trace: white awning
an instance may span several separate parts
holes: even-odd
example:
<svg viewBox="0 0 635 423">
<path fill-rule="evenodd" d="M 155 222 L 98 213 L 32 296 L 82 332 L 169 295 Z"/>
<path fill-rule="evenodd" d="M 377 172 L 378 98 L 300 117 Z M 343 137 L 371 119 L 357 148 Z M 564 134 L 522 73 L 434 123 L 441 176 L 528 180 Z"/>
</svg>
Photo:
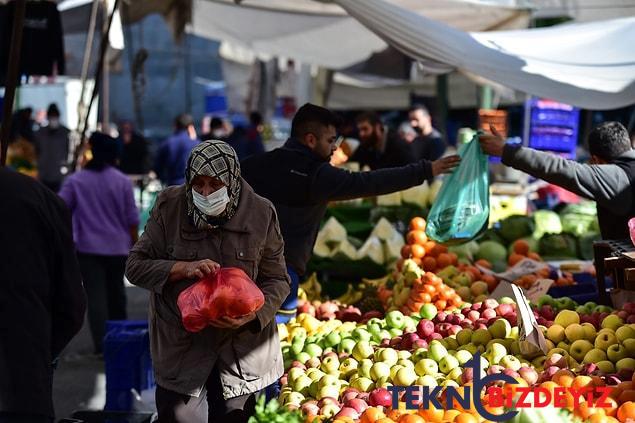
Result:
<svg viewBox="0 0 635 423">
<path fill-rule="evenodd" d="M 456 69 L 525 93 L 557 100 L 588 109 L 612 109 L 635 103 L 635 50 L 632 46 L 635 39 L 635 17 L 590 23 L 562 25 L 544 29 L 535 29 L 468 33 L 415 13 L 384 0 L 333 0 L 361 23 L 391 45 L 407 55 L 422 62 L 427 69 L 433 72 L 445 72 Z"/>
</svg>

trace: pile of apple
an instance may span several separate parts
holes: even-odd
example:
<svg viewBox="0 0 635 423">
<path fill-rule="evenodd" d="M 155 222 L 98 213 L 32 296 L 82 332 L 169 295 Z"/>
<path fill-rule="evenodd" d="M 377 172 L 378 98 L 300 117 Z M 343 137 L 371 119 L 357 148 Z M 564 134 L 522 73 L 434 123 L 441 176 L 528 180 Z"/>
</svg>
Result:
<svg viewBox="0 0 635 423">
<path fill-rule="evenodd" d="M 481 302 L 487 299 L 489 294 L 495 289 L 498 284 L 498 280 L 494 276 L 482 273 L 477 267 L 460 263 L 458 266 L 452 265 L 446 267 L 437 273 L 444 283 L 454 289 L 463 301 L 474 303 Z"/>
</svg>

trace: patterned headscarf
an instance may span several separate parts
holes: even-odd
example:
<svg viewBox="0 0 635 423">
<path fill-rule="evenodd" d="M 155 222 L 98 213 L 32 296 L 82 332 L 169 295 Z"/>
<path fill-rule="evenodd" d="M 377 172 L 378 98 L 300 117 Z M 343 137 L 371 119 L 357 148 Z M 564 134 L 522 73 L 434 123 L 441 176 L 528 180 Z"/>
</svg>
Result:
<svg viewBox="0 0 635 423">
<path fill-rule="evenodd" d="M 188 214 L 197 228 L 204 229 L 215 228 L 229 221 L 235 214 L 237 210 L 241 191 L 241 176 L 239 163 L 237 155 L 233 148 L 225 142 L 217 140 L 212 140 L 199 143 L 192 151 L 189 157 L 185 173 Z M 195 176 L 203 175 L 219 179 L 227 187 L 229 202 L 225 211 L 218 216 L 207 216 L 194 206 L 192 192 L 192 182 Z"/>
</svg>

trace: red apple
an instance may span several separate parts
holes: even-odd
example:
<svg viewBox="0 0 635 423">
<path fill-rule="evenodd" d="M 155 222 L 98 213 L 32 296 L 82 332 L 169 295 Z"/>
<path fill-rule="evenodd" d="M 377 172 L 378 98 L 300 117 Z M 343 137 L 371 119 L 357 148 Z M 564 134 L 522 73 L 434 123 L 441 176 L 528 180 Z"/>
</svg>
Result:
<svg viewBox="0 0 635 423">
<path fill-rule="evenodd" d="M 390 407 L 392 404 L 392 395 L 387 389 L 383 388 L 377 388 L 370 392 L 368 403 L 371 406 L 379 406 Z"/>
<path fill-rule="evenodd" d="M 417 333 L 421 339 L 430 336 L 435 330 L 435 326 L 433 322 L 429 320 L 425 319 L 423 319 L 418 322 L 417 327 Z"/>
<path fill-rule="evenodd" d="M 358 398 L 355 398 L 346 402 L 345 403 L 345 407 L 349 407 L 355 409 L 359 415 L 360 414 L 363 413 L 368 407 L 368 406 L 367 402 Z"/>
</svg>

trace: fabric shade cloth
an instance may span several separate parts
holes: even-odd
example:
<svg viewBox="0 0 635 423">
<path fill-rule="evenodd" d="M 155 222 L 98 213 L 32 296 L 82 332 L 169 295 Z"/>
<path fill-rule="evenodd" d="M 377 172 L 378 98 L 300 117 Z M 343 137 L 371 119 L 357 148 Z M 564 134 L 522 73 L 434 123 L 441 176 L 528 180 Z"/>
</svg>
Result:
<svg viewBox="0 0 635 423">
<path fill-rule="evenodd" d="M 384 0 L 332 0 L 349 14 L 392 46 L 421 63 L 431 73 L 444 73 L 456 69 L 465 73 L 532 95 L 553 99 L 583 108 L 600 110 L 618 108 L 635 103 L 635 50 L 631 47 L 635 36 L 635 21 L 634 17 L 580 24 L 568 24 L 550 28 L 484 32 L 465 32 L 415 13 Z"/>
</svg>

